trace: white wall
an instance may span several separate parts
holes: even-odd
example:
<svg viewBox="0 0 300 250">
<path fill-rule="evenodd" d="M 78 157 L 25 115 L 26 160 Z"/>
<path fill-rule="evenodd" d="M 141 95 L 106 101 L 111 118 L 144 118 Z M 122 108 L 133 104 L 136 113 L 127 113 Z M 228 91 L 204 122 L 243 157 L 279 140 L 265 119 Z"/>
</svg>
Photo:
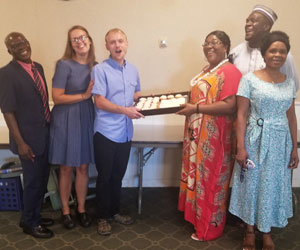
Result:
<svg viewBox="0 0 300 250">
<path fill-rule="evenodd" d="M 140 73 L 142 91 L 149 93 L 161 93 L 167 90 L 180 91 L 189 90 L 189 80 L 199 72 L 206 63 L 201 46 L 207 34 L 216 29 L 223 30 L 231 37 L 232 48 L 244 40 L 244 31 L 245 21 L 255 4 L 259 3 L 267 5 L 274 9 L 279 17 L 273 27 L 274 30 L 283 30 L 290 36 L 292 53 L 298 69 L 300 70 L 300 33 L 297 28 L 300 5 L 300 0 L 226 0 L 203 1 L 197 0 L 72 0 L 68 1 L 56 0 L 0 0 L 0 67 L 6 64 L 11 58 L 7 51 L 3 41 L 6 35 L 13 31 L 22 32 L 29 39 L 32 49 L 32 58 L 43 65 L 50 91 L 52 84 L 51 80 L 54 73 L 55 62 L 62 57 L 66 42 L 68 28 L 79 23 L 87 28 L 95 43 L 97 60 L 100 62 L 109 56 L 104 45 L 104 37 L 109 28 L 119 27 L 126 32 L 129 40 L 129 47 L 127 57 L 129 61 L 136 65 Z M 162 39 L 167 39 L 167 48 L 160 48 L 158 42 Z"/>
</svg>

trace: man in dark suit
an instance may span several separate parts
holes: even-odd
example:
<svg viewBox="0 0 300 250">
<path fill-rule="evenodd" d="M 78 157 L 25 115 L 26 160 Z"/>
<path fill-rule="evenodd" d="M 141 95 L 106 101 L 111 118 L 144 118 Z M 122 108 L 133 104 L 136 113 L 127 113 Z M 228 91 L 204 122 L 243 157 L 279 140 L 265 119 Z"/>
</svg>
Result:
<svg viewBox="0 0 300 250">
<path fill-rule="evenodd" d="M 13 59 L 10 63 L 0 69 L 0 107 L 8 127 L 10 136 L 10 147 L 11 151 L 19 156 L 23 168 L 24 184 L 23 198 L 24 208 L 20 223 L 23 228 L 23 232 L 31 235 L 37 238 L 49 238 L 53 236 L 53 232 L 45 227 L 53 224 L 53 220 L 41 217 L 40 213 L 44 196 L 47 186 L 49 175 L 48 152 L 48 144 L 50 113 L 48 103 L 48 95 L 46 82 L 42 66 L 31 60 L 31 48 L 29 43 L 22 33 L 12 32 L 5 39 L 6 46 Z"/>
</svg>

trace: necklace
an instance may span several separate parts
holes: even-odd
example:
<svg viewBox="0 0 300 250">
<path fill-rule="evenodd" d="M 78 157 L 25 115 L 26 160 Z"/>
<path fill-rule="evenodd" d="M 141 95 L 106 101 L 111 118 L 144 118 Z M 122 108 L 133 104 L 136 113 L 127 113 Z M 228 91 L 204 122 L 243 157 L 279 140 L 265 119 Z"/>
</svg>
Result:
<svg viewBox="0 0 300 250">
<path fill-rule="evenodd" d="M 224 64 L 229 61 L 229 59 L 225 59 L 218 64 L 218 65 L 213 68 L 208 72 L 207 72 L 202 76 L 201 76 L 205 71 L 206 70 L 208 69 L 209 65 L 204 68 L 201 72 L 194 77 L 193 78 L 190 82 L 190 85 L 193 87 L 195 85 L 201 80 L 208 75 L 213 72 L 217 69 Z"/>
<path fill-rule="evenodd" d="M 264 69 L 263 72 L 265 75 L 267 79 L 266 80 L 271 83 L 275 84 L 276 83 L 281 82 L 280 80 L 281 76 L 280 75 L 276 76 L 273 72 L 273 74 L 266 71 L 266 69 Z M 275 79 L 277 80 L 274 80 Z"/>
</svg>

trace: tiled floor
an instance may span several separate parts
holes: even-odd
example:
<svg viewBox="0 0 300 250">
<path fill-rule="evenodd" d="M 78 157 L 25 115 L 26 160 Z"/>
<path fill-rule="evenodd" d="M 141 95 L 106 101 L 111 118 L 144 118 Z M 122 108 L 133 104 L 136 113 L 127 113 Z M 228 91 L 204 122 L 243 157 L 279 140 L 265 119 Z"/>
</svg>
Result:
<svg viewBox="0 0 300 250">
<path fill-rule="evenodd" d="M 79 226 L 72 230 L 66 230 L 59 224 L 60 212 L 53 210 L 49 203 L 46 203 L 43 215 L 52 218 L 56 221 L 55 225 L 51 227 L 55 234 L 54 238 L 46 240 L 42 239 L 36 239 L 30 236 L 23 234 L 21 230 L 17 225 L 19 220 L 19 216 L 18 212 L 0 212 L 0 249 L 10 250 L 17 249 L 25 249 L 36 250 L 49 249 L 72 250 L 78 249 L 93 250 L 109 249 L 126 250 L 135 250 L 139 249 L 156 250 L 170 249 L 183 250 L 203 249 L 210 250 L 235 249 L 242 250 L 241 243 L 243 235 L 243 230 L 236 227 L 229 220 L 223 235 L 220 239 L 209 242 L 196 242 L 190 239 L 190 236 L 193 231 L 193 227 L 183 219 L 183 214 L 177 210 L 177 206 L 178 188 L 145 188 L 143 194 L 143 202 L 142 215 L 138 216 L 136 212 L 137 189 L 129 188 L 131 189 L 123 189 L 123 196 L 122 201 L 124 210 L 129 211 L 136 219 L 136 223 L 130 226 L 124 226 L 117 224 L 113 224 L 113 234 L 110 236 L 99 236 L 96 231 L 96 218 L 90 228 L 84 229 Z M 289 225 L 283 229 L 274 229 L 273 236 L 277 249 L 285 250 L 289 249 L 294 250 L 300 250 L 300 208 L 298 208 L 293 218 L 289 221 Z M 88 211 L 95 218 L 94 201 L 90 199 L 87 203 Z M 257 249 L 262 249 L 261 236 L 257 236 Z M 295 190 L 299 201 L 300 199 L 300 190 Z"/>
</svg>

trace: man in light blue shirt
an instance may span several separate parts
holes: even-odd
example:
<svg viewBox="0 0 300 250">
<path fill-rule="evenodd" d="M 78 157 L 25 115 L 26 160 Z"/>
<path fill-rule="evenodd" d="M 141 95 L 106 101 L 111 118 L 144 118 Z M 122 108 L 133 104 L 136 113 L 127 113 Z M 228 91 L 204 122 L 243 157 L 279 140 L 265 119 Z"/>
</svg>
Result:
<svg viewBox="0 0 300 250">
<path fill-rule="evenodd" d="M 133 135 L 133 128 L 132 119 L 137 119 L 143 116 L 136 107 L 133 107 L 134 100 L 138 98 L 140 87 L 140 83 L 138 71 L 135 66 L 129 63 L 124 59 L 127 52 L 128 44 L 126 35 L 121 29 L 113 29 L 108 31 L 105 37 L 106 48 L 110 53 L 110 57 L 106 60 L 94 67 L 92 71 L 92 78 L 94 82 L 93 92 L 95 103 L 94 144 L 95 159 L 98 175 L 96 185 L 96 193 L 97 211 L 99 219 L 97 232 L 101 235 L 111 235 L 111 226 L 108 221 L 113 220 L 122 224 L 129 224 L 133 223 L 133 219 L 127 215 L 120 215 L 120 197 L 122 182 L 127 166 L 130 154 L 131 142 Z"/>
</svg>

